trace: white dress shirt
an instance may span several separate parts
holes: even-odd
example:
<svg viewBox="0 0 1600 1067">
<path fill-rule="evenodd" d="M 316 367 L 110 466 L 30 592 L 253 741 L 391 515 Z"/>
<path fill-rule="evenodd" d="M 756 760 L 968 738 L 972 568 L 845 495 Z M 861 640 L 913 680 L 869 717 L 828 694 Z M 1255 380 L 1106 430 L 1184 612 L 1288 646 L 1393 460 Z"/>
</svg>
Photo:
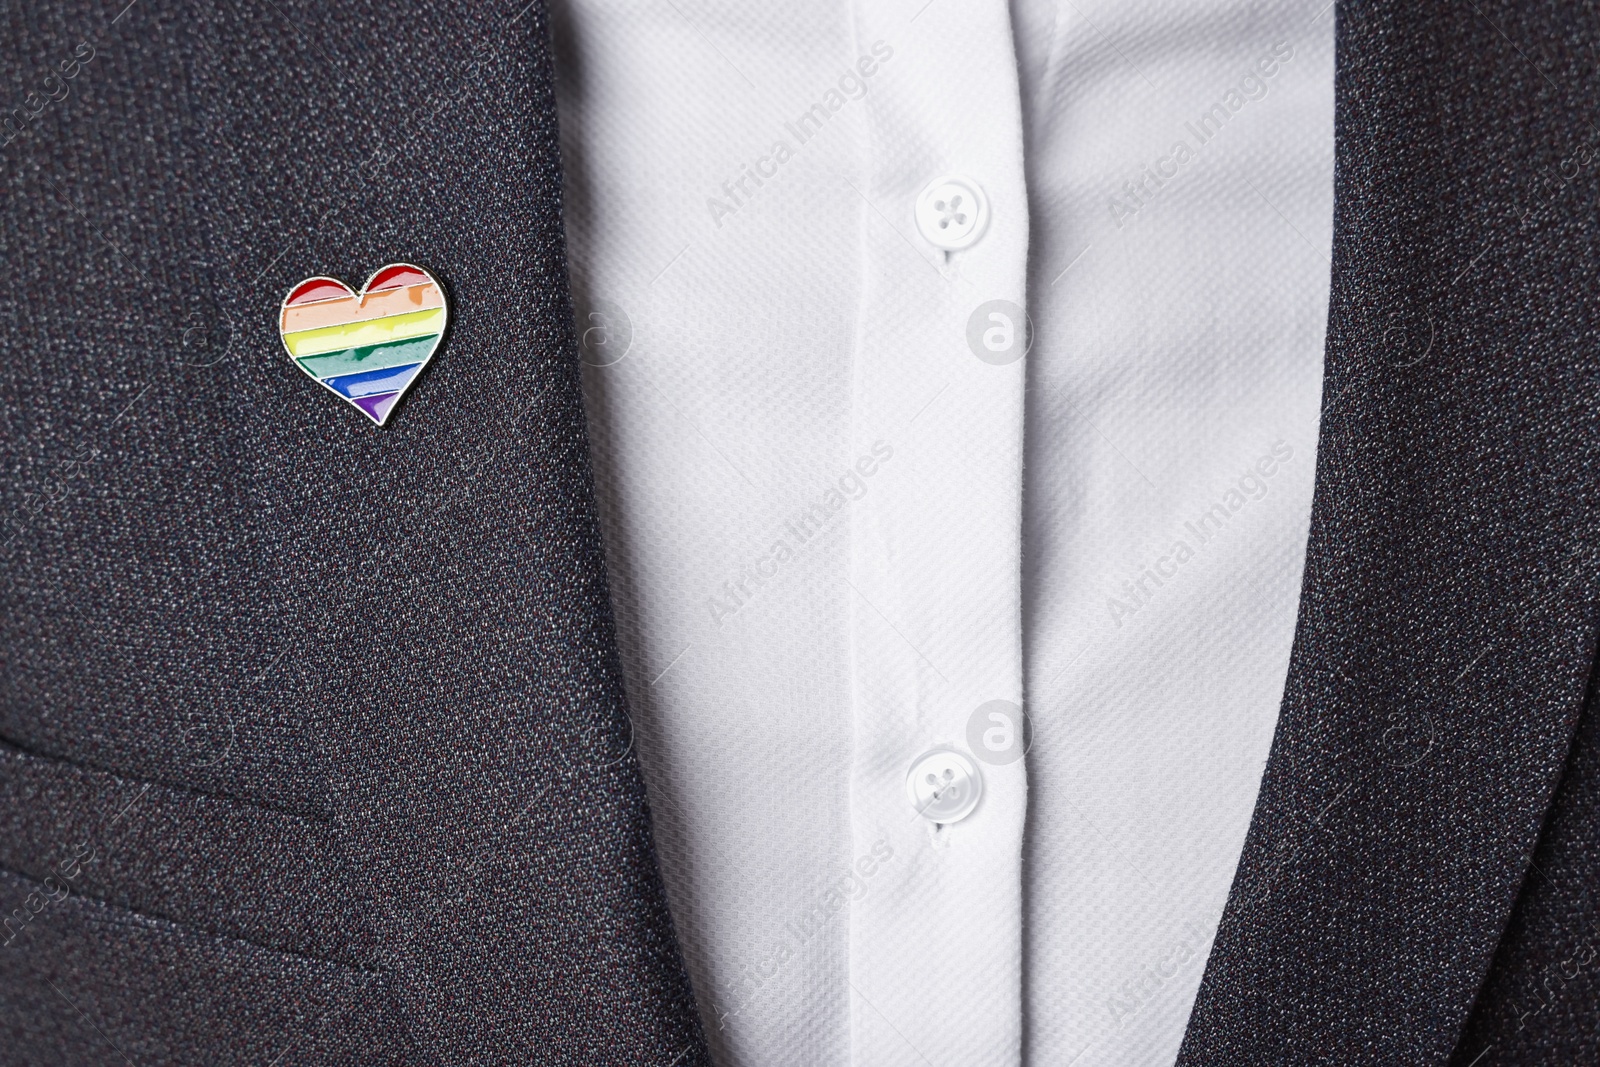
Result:
<svg viewBox="0 0 1600 1067">
<path fill-rule="evenodd" d="M 663 873 L 716 1062 L 727 1067 L 842 1067 L 1172 1064 L 1234 871 L 1276 720 L 1293 632 L 1314 473 L 1332 219 L 1333 17 L 1323 1 L 887 0 L 760 6 L 734 0 L 568 0 L 554 6 L 570 257 L 611 586 Z"/>
</svg>

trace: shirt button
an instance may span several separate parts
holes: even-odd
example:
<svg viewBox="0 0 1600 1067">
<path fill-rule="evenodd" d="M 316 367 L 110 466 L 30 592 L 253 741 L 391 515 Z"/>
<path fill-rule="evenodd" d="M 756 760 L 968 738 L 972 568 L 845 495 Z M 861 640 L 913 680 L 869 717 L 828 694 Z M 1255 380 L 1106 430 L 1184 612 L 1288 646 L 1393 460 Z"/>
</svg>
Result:
<svg viewBox="0 0 1600 1067">
<path fill-rule="evenodd" d="M 942 824 L 958 822 L 971 813 L 977 805 L 982 793 L 982 777 L 976 764 L 963 753 L 950 749 L 933 749 L 918 757 L 911 766 L 906 785 L 909 800 L 918 813 L 930 821 Z"/>
<path fill-rule="evenodd" d="M 982 236 L 988 223 L 989 207 L 981 187 L 973 179 L 957 176 L 945 176 L 930 182 L 918 196 L 915 208 L 916 221 L 920 234 L 934 246 L 949 251 L 962 250 L 976 243 Z"/>
</svg>

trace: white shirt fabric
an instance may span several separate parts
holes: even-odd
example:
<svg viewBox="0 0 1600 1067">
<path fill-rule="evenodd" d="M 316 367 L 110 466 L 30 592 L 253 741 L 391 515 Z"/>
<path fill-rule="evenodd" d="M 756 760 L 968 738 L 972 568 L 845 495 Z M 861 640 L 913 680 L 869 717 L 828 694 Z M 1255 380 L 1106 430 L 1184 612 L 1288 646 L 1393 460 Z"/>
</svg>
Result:
<svg viewBox="0 0 1600 1067">
<path fill-rule="evenodd" d="M 663 872 L 715 1061 L 724 1067 L 1173 1063 L 1239 854 L 1277 717 L 1293 631 L 1313 482 L 1332 219 L 1333 16 L 1323 1 L 833 0 L 805 5 L 752 5 L 740 0 L 569 0 L 553 5 L 570 260 L 613 600 Z M 905 789 L 911 763 L 934 748 L 973 756 L 984 792 L 972 814 L 941 826 L 920 814 Z M 944 252 L 919 227 L 915 203 L 930 180 L 961 175 L 987 195 L 988 226 L 969 248 Z M 983 750 L 1025 708 L 1032 742 L 1023 760 Z"/>
</svg>

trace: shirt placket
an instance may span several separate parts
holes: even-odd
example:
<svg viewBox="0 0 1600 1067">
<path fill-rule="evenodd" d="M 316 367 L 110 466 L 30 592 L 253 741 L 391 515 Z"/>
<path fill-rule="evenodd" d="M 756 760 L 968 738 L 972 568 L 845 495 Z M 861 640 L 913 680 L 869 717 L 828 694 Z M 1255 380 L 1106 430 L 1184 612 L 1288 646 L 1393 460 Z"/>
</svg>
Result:
<svg viewBox="0 0 1600 1067">
<path fill-rule="evenodd" d="M 882 58 L 866 101 L 871 138 L 860 180 L 863 279 L 853 380 L 851 461 L 860 467 L 866 492 L 851 504 L 850 577 L 853 741 L 850 949 L 852 1059 L 859 1067 L 1015 1065 L 1021 1061 L 1021 854 L 1026 804 L 1019 581 L 1024 378 L 1029 331 L 1024 310 L 1028 225 L 1015 55 L 1006 3 L 935 0 L 924 8 L 862 3 L 855 14 L 862 52 Z"/>
</svg>

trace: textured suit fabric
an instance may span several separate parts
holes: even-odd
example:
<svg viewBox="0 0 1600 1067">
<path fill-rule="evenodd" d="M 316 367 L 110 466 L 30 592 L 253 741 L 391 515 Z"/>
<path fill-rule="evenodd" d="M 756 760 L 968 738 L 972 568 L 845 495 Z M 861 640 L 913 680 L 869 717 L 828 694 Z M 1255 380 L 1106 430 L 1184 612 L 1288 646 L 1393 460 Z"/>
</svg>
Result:
<svg viewBox="0 0 1600 1067">
<path fill-rule="evenodd" d="M 1592 681 L 1570 760 L 1525 878 L 1519 899 L 1453 1059 L 1451 1067 L 1479 1067 L 1496 1064 L 1583 1064 L 1600 1057 L 1600 857 L 1600 694 Z"/>
<path fill-rule="evenodd" d="M 657 871 L 616 658 L 585 441 L 562 238 L 559 166 L 543 6 L 190 3 L 0 5 L 5 99 L 19 102 L 4 128 L 0 404 L 0 907 L 0 1063 L 445 1063 L 704 1064 L 704 1046 Z M 385 429 L 376 429 L 289 364 L 275 331 L 278 301 L 302 277 L 329 273 L 355 284 L 396 259 L 427 265 L 449 289 L 453 322 L 440 351 Z"/>
<path fill-rule="evenodd" d="M 1595 330 L 1600 304 L 1594 261 L 1600 164 L 1595 10 L 1567 3 L 1474 3 L 1462 4 L 1340 4 L 1333 282 L 1317 484 L 1297 637 L 1278 728 L 1246 848 L 1179 1056 L 1181 1065 L 1580 1063 L 1600 1058 L 1600 998 L 1595 995 L 1597 773 L 1594 696 L 1585 697 L 1595 655 L 1600 546 L 1600 370 Z M 1532 999 L 1563 966 L 1567 977 Z"/>
<path fill-rule="evenodd" d="M 144 3 L 113 11 L 80 3 L 0 7 L 4 104 L 0 416 L 0 1058 L 5 1063 L 706 1063 L 659 880 L 615 662 L 571 339 L 542 7 Z M 1341 5 L 1334 284 L 1318 486 L 1296 652 L 1255 822 L 1180 1059 L 1185 1064 L 1590 1062 L 1600 1043 L 1595 990 L 1596 698 L 1584 699 L 1595 653 L 1600 449 L 1595 331 L 1595 12 L 1562 4 L 1377 5 Z M 309 273 L 359 278 L 396 258 L 429 265 L 450 288 L 455 322 L 441 352 L 387 429 L 377 432 L 287 365 L 272 326 L 280 294 Z"/>
</svg>

